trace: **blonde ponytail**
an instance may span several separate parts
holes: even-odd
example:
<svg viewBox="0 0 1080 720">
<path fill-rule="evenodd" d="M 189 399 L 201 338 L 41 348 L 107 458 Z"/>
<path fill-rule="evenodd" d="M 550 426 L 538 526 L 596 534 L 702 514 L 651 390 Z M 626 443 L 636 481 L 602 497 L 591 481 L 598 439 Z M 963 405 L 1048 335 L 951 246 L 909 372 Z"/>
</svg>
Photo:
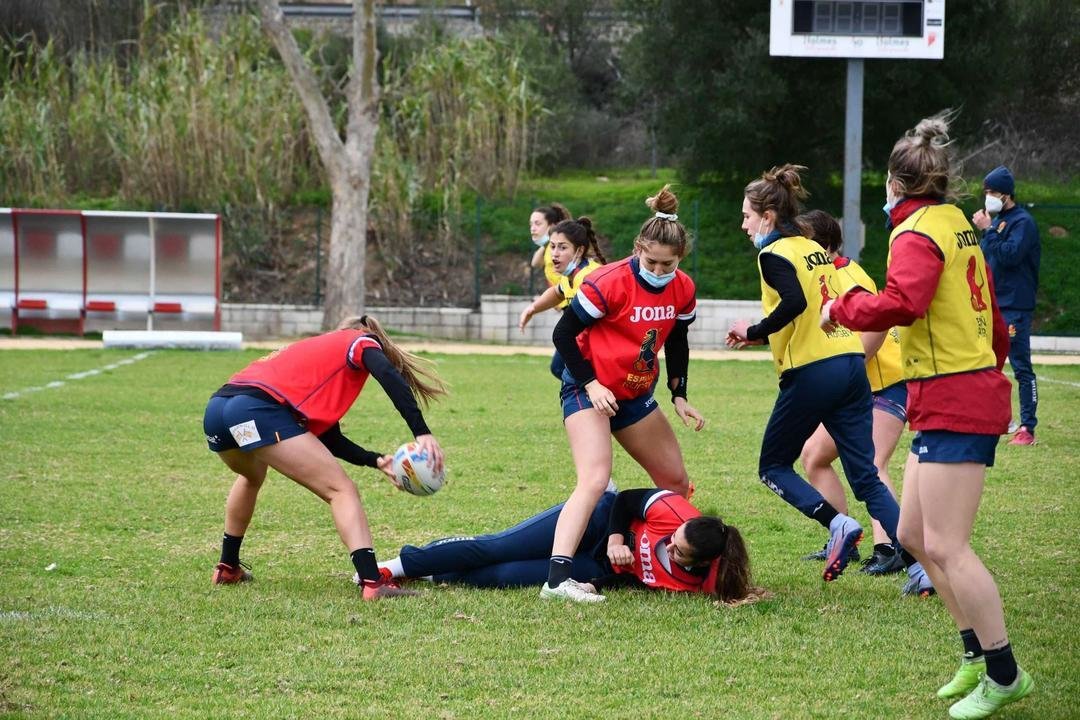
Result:
<svg viewBox="0 0 1080 720">
<path fill-rule="evenodd" d="M 381 346 L 388 360 L 402 375 L 412 390 L 417 400 L 426 408 L 432 400 L 447 394 L 447 387 L 435 372 L 434 363 L 402 349 L 393 342 L 377 320 L 369 315 L 345 318 L 337 329 L 353 329 L 366 331 L 373 335 Z"/>
</svg>

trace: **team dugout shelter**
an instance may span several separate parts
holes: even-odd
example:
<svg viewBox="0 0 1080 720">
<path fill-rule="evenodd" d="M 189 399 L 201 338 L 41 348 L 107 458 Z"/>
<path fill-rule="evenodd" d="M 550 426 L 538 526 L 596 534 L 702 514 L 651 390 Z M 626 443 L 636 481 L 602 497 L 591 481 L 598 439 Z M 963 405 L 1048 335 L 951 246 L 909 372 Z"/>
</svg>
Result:
<svg viewBox="0 0 1080 720">
<path fill-rule="evenodd" d="M 209 214 L 52 210 L 0 208 L 0 318 L 9 317 L 12 334 L 30 326 L 40 331 L 83 334 L 87 329 L 221 329 L 221 216 Z"/>
</svg>

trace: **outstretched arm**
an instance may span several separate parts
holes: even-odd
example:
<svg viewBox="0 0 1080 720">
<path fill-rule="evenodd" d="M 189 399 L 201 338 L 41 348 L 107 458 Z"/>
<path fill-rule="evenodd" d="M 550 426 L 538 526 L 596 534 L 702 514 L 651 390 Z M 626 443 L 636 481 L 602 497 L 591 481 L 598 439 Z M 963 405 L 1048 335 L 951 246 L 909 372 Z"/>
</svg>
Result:
<svg viewBox="0 0 1080 720">
<path fill-rule="evenodd" d="M 562 292 L 558 286 L 551 286 L 546 290 L 528 306 L 524 309 L 519 318 L 518 328 L 523 332 L 525 326 L 534 315 L 545 311 L 555 307 L 563 300 Z"/>
<path fill-rule="evenodd" d="M 432 434 L 424 419 L 411 388 L 400 373 L 390 362 L 381 349 L 370 347 L 363 350 L 362 359 L 364 366 L 380 385 L 408 426 L 417 442 L 434 457 L 436 471 L 443 469 L 443 453 L 439 444 Z"/>
</svg>

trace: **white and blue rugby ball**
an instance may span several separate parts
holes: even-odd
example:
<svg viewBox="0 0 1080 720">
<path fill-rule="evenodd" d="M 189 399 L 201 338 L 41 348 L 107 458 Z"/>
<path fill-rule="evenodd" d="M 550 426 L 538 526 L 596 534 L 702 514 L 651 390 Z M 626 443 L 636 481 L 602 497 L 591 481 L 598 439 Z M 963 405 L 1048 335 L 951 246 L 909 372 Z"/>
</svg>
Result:
<svg viewBox="0 0 1080 720">
<path fill-rule="evenodd" d="M 445 469 L 436 473 L 434 466 L 434 458 L 416 442 L 409 442 L 399 447 L 393 456 L 392 469 L 399 487 L 406 492 L 418 496 L 430 496 L 437 492 L 445 483 Z"/>
</svg>

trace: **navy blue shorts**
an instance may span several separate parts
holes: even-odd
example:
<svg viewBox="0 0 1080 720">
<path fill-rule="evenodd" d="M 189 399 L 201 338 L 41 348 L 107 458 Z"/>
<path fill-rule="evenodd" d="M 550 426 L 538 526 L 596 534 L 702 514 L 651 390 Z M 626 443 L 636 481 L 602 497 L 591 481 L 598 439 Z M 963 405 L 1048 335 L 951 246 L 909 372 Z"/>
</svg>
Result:
<svg viewBox="0 0 1080 720">
<path fill-rule="evenodd" d="M 920 463 L 979 463 L 991 468 L 994 464 L 995 455 L 999 437 L 995 435 L 973 434 L 939 430 L 934 431 L 918 431 L 912 441 L 911 452 L 917 456 Z"/>
<path fill-rule="evenodd" d="M 907 422 L 906 404 L 907 398 L 907 392 L 906 381 L 901 381 L 873 393 L 873 408 L 892 415 L 905 423 Z"/>
<path fill-rule="evenodd" d="M 626 428 L 641 420 L 658 407 L 650 387 L 650 391 L 636 398 L 628 400 L 618 399 L 617 403 L 619 408 L 615 415 L 609 418 L 611 431 L 615 432 Z M 586 391 L 573 382 L 568 370 L 563 373 L 562 379 L 563 383 L 560 392 L 560 398 L 562 405 L 564 420 L 571 415 L 580 411 L 593 408 Z"/>
<path fill-rule="evenodd" d="M 210 398 L 204 414 L 203 425 L 209 449 L 216 452 L 238 448 L 247 451 L 275 443 L 307 432 L 305 424 L 295 416 L 290 409 L 278 403 L 247 395 L 224 397 L 216 395 Z"/>
</svg>

